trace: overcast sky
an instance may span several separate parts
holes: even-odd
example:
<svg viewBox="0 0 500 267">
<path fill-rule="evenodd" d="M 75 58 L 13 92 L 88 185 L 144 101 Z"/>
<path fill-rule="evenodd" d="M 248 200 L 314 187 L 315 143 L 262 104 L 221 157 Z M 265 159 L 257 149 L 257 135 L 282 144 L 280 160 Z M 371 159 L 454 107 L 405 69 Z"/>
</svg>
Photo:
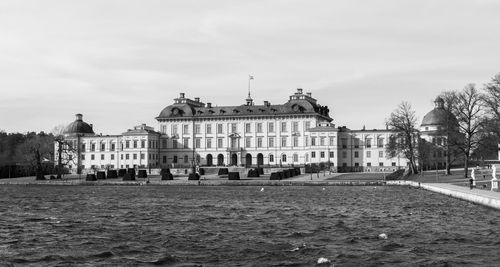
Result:
<svg viewBox="0 0 500 267">
<path fill-rule="evenodd" d="M 410 101 L 420 120 L 433 106 L 432 100 L 443 90 L 462 89 L 467 83 L 475 83 L 480 87 L 500 71 L 500 1 L 491 0 L 407 1 L 398 0 L 358 1 L 291 1 L 235 1 L 144 1 L 88 1 L 37 1 L 1 0 L 0 5 L 0 129 L 8 132 L 51 131 L 55 126 L 72 122 L 76 113 L 84 113 L 84 120 L 93 124 L 96 133 L 118 134 L 140 123 L 146 123 L 157 128 L 155 117 L 183 91 L 189 98 L 200 97 L 202 101 L 221 106 L 244 104 L 248 88 L 248 75 L 253 74 L 252 96 L 258 105 L 267 100 L 274 104 L 283 104 L 299 87 L 310 93 L 323 105 L 329 106 L 335 124 L 355 129 L 384 127 L 384 121 L 401 101 Z"/>
</svg>

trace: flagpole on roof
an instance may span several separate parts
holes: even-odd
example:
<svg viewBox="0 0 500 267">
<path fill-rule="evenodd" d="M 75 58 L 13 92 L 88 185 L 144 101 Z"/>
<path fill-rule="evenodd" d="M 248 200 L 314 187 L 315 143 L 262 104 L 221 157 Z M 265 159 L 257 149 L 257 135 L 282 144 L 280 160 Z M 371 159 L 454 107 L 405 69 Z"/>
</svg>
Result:
<svg viewBox="0 0 500 267">
<path fill-rule="evenodd" d="M 254 78 L 254 76 L 253 75 L 249 75 L 248 86 L 248 99 L 251 99 L 251 95 L 250 91 L 251 87 L 250 85 L 252 84 L 250 83 Z"/>
</svg>

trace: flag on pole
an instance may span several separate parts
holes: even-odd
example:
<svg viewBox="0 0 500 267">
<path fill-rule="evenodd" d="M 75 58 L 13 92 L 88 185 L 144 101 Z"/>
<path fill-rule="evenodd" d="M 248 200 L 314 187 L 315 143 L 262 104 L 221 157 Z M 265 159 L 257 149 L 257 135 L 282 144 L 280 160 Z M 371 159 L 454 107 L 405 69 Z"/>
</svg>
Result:
<svg viewBox="0 0 500 267">
<path fill-rule="evenodd" d="M 254 76 L 253 75 L 249 75 L 249 79 L 252 80 L 254 79 Z"/>
</svg>

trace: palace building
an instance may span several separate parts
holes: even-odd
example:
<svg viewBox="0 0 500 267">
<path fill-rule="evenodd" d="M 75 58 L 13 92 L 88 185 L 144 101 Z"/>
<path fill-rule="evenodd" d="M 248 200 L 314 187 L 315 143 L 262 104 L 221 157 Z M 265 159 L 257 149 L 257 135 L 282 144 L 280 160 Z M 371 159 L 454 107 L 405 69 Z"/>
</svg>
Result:
<svg viewBox="0 0 500 267">
<path fill-rule="evenodd" d="M 67 156 L 66 160 L 71 159 L 68 166 L 75 172 L 78 165 L 82 170 L 115 168 L 186 168 L 194 166 L 268 166 L 272 167 L 291 166 L 302 166 L 306 164 L 327 164 L 332 170 L 341 172 L 352 171 L 388 171 L 407 166 L 404 158 L 388 158 L 385 152 L 385 146 L 391 134 L 388 129 L 360 130 L 352 130 L 345 127 L 335 127 L 327 106 L 320 105 L 310 93 L 304 93 L 302 89 L 297 89 L 284 104 L 272 104 L 267 101 L 260 105 L 255 104 L 249 94 L 244 104 L 231 106 L 215 106 L 210 103 L 203 103 L 197 96 L 193 99 L 187 98 L 183 92 L 174 99 L 174 103 L 164 108 L 156 118 L 158 122 L 158 131 L 146 125 L 140 125 L 119 135 L 95 135 L 91 125 L 84 122 L 81 114 L 77 114 L 77 119 L 66 128 L 65 135 L 73 150 L 72 155 Z"/>
</svg>

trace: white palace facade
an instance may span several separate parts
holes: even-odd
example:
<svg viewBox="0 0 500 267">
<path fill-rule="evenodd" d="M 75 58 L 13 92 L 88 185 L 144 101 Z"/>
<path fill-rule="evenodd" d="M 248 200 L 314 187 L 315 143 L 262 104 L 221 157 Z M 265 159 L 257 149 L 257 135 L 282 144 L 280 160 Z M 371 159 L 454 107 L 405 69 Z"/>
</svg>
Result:
<svg viewBox="0 0 500 267">
<path fill-rule="evenodd" d="M 301 166 L 308 164 L 328 164 L 332 170 L 341 172 L 354 171 L 390 171 L 406 166 L 406 159 L 386 157 L 385 145 L 389 139 L 391 132 L 385 129 L 363 130 L 352 130 L 345 127 L 335 127 L 330 116 L 328 107 L 320 105 L 309 93 L 304 93 L 302 89 L 297 89 L 284 104 L 272 104 L 266 101 L 261 105 L 255 105 L 249 95 L 245 104 L 233 106 L 215 106 L 210 103 L 202 103 L 199 98 L 189 99 L 183 93 L 170 105 L 164 108 L 156 118 L 158 122 L 158 130 L 142 124 L 119 135 L 95 135 L 91 125 L 84 122 L 81 114 L 77 114 L 77 119 L 66 128 L 65 135 L 74 148 L 69 167 L 75 172 L 78 166 L 85 170 L 114 168 L 187 168 L 193 166 L 225 166 L 262 167 Z"/>
</svg>

